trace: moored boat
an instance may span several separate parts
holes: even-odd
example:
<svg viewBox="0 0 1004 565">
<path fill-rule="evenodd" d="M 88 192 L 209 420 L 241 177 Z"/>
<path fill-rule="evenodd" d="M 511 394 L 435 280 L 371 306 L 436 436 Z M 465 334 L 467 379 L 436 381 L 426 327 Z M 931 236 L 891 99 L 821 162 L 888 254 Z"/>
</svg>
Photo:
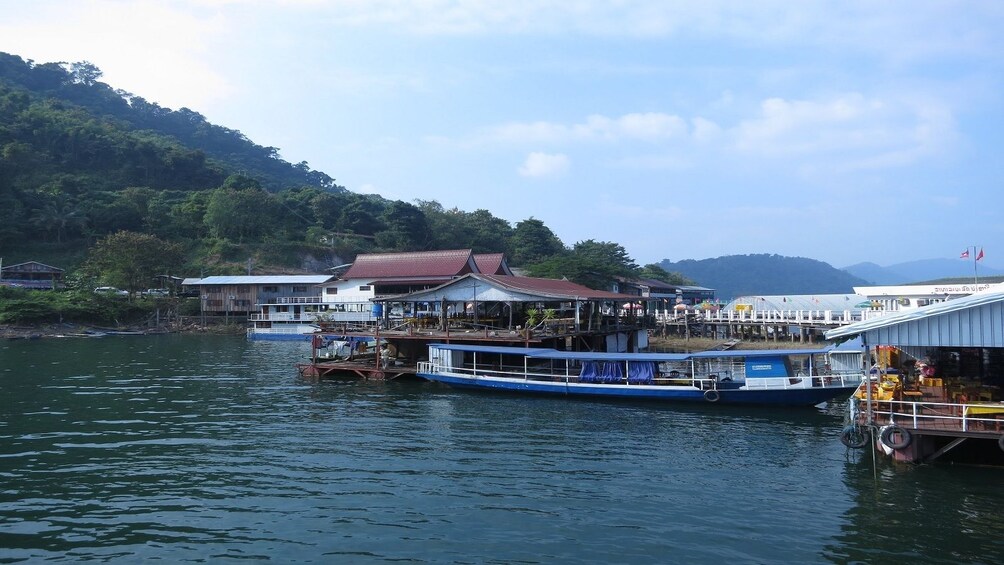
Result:
<svg viewBox="0 0 1004 565">
<path fill-rule="evenodd" d="M 812 406 L 837 398 L 847 398 L 863 379 L 860 372 L 830 373 L 825 357 L 831 349 L 741 350 L 711 351 L 692 353 L 610 353 L 561 351 L 553 349 L 453 344 L 434 344 L 429 346 L 429 361 L 418 364 L 417 376 L 456 387 L 487 390 L 588 397 L 730 404 L 754 404 L 788 406 Z"/>
</svg>

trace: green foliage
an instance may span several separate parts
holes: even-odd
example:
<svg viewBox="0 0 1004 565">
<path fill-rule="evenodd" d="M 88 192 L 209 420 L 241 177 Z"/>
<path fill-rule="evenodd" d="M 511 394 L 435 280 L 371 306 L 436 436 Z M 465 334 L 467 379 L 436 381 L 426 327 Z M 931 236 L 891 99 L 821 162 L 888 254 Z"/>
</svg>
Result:
<svg viewBox="0 0 1004 565">
<path fill-rule="evenodd" d="M 98 242 L 84 271 L 89 284 L 99 281 L 134 290 L 148 287 L 152 258 L 138 249 L 151 248 L 163 250 L 177 275 L 244 273 L 250 257 L 257 272 L 301 267 L 304 255 L 325 256 L 347 262 L 360 252 L 471 248 L 476 253 L 505 252 L 517 267 L 566 256 L 570 253 L 549 228 L 532 217 L 515 225 L 483 209 L 472 212 L 445 208 L 436 201 L 392 202 L 378 196 L 348 192 L 327 175 L 310 169 L 306 162 L 291 164 L 280 158 L 278 148 L 254 144 L 240 132 L 208 123 L 205 117 L 189 109 L 171 110 L 103 83 L 101 70 L 89 62 L 38 64 L 0 52 L 0 248 L 14 247 L 14 255 L 42 261 L 71 271 L 80 265 L 86 248 Z M 570 278 L 602 286 L 610 274 L 596 264 L 612 256 L 615 274 L 634 264 L 617 245 L 583 241 L 574 264 L 555 265 L 552 271 L 579 273 Z M 138 264 L 132 269 L 106 249 L 123 232 L 155 240 L 133 240 L 135 249 L 121 251 Z M 74 250 L 72 256 L 56 250 L 63 247 Z M 168 242 L 179 244 L 169 249 L 157 247 Z"/>
<path fill-rule="evenodd" d="M 531 276 L 557 279 L 564 278 L 593 289 L 609 289 L 618 276 L 636 277 L 638 268 L 621 245 L 610 242 L 597 242 L 593 240 L 577 242 L 570 252 L 552 256 L 528 267 L 528 271 Z"/>
<path fill-rule="evenodd" d="M 133 293 L 149 287 L 156 276 L 174 272 L 182 262 L 182 253 L 179 245 L 165 242 L 153 235 L 121 231 L 100 240 L 92 249 L 87 262 L 87 270 L 105 282 Z"/>
<path fill-rule="evenodd" d="M 567 251 L 560 239 L 540 220 L 532 217 L 526 220 L 517 223 L 511 239 L 511 259 L 513 265 L 528 265 L 539 262 L 551 256 L 559 255 Z"/>
<path fill-rule="evenodd" d="M 377 244 L 383 248 L 403 251 L 424 250 L 432 238 L 428 223 L 425 216 L 417 206 L 400 201 L 394 201 L 383 212 L 380 219 L 385 229 L 378 233 L 376 239 Z"/>
<path fill-rule="evenodd" d="M 0 287 L 0 324 L 29 325 L 64 323 L 75 323 L 108 325 L 130 322 L 145 319 L 149 314 L 152 306 L 132 303 L 119 297 L 110 297 L 83 290 L 77 291 L 45 291 Z"/>
<path fill-rule="evenodd" d="M 486 210 L 480 209 L 472 213 L 465 212 L 455 208 L 446 211 L 438 201 L 424 201 L 418 200 L 418 207 L 425 214 L 432 236 L 431 249 L 472 249 L 475 253 L 508 252 L 513 232 L 511 224 L 506 220 L 496 217 Z"/>
<path fill-rule="evenodd" d="M 259 239 L 271 229 L 273 215 L 269 212 L 275 208 L 272 197 L 259 187 L 249 186 L 238 188 L 225 186 L 212 192 L 207 205 L 204 221 L 217 238 L 235 239 L 241 244 L 246 238 Z"/>
<path fill-rule="evenodd" d="M 652 279 L 673 285 L 696 285 L 696 283 L 679 273 L 671 273 L 657 264 L 647 264 L 638 271 L 638 278 Z"/>
</svg>

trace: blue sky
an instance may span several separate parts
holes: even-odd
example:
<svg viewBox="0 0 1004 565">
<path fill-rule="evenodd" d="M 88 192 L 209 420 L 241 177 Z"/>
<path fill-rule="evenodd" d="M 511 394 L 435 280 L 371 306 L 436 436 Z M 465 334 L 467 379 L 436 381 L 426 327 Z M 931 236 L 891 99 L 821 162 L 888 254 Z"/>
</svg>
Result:
<svg viewBox="0 0 1004 565">
<path fill-rule="evenodd" d="M 348 189 L 406 201 L 432 200 L 468 211 L 484 208 L 514 223 L 530 217 L 541 219 L 568 245 L 584 239 L 620 242 L 639 264 L 755 253 L 808 257 L 842 267 L 865 260 L 885 265 L 918 259 L 955 258 L 969 245 L 983 246 L 987 266 L 1004 267 L 1004 164 L 1004 1 L 793 2 L 789 1 L 587 1 L 194 0 L 167 2 L 121 2 L 102 0 L 0 2 L 0 49 L 38 62 L 90 60 L 104 71 L 103 81 L 170 108 L 188 107 L 262 145 L 278 147 L 283 158 L 326 172 Z"/>
</svg>

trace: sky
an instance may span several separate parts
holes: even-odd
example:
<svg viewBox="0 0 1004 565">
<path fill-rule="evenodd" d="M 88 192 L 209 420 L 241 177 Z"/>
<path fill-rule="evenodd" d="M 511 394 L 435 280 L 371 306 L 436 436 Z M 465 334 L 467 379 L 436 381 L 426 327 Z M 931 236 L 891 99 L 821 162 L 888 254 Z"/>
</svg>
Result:
<svg viewBox="0 0 1004 565">
<path fill-rule="evenodd" d="M 839 268 L 866 261 L 884 265 L 929 258 L 958 258 L 967 247 L 983 247 L 985 265 L 1004 269 L 1004 143 L 1004 1 L 816 1 L 468 0 L 180 0 L 174 1 L 0 0 L 0 50 L 42 63 L 89 61 L 104 71 L 101 81 L 172 109 L 186 107 L 265 146 L 277 147 L 287 162 L 305 161 L 349 190 L 409 202 L 431 200 L 467 211 L 485 209 L 513 224 L 532 217 L 543 221 L 567 246 L 588 239 L 620 243 L 638 264 L 760 253 L 819 259 Z"/>
</svg>

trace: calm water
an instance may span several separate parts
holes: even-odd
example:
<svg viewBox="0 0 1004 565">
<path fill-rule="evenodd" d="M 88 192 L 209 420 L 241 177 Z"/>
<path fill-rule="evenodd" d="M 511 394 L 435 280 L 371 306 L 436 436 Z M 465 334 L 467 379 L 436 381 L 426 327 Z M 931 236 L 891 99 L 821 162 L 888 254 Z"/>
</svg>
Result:
<svg viewBox="0 0 1004 565">
<path fill-rule="evenodd" d="M 0 342 L 0 561 L 131 562 L 140 560 L 187 561 L 550 563 L 569 562 L 630 563 L 1004 563 L 1004 470 L 953 466 L 904 467 L 879 460 L 876 481 L 870 458 L 846 450 L 838 441 L 843 406 L 776 414 L 766 410 L 665 406 L 484 395 L 422 383 L 312 382 L 298 378 L 291 364 L 307 355 L 305 344 L 249 343 L 241 338 L 212 336 L 125 336 L 103 338 Z"/>
</svg>

